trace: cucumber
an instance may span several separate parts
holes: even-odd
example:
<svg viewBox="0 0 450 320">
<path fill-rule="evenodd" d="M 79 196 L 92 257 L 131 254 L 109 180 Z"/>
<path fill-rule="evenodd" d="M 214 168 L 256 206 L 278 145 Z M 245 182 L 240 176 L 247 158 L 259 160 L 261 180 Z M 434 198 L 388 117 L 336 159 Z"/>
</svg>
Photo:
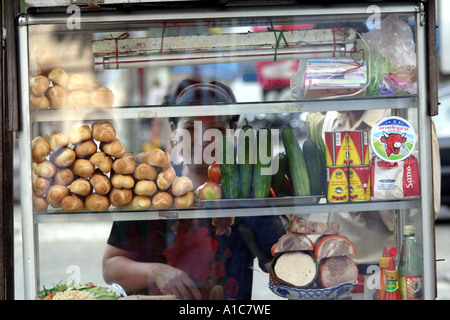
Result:
<svg viewBox="0 0 450 320">
<path fill-rule="evenodd" d="M 236 161 L 233 141 L 227 137 L 223 137 L 218 144 L 219 155 L 218 156 L 220 166 L 222 191 L 224 199 L 235 199 L 239 198 L 239 174 L 238 167 Z"/>
<path fill-rule="evenodd" d="M 239 198 L 249 198 L 252 186 L 253 163 L 251 157 L 250 151 L 254 149 L 255 140 L 243 135 L 247 133 L 254 134 L 253 128 L 250 125 L 246 124 L 241 129 L 239 133 L 239 143 L 244 143 L 243 159 L 239 159 L 238 164 L 240 184 L 239 187 Z M 241 155 L 241 149 L 239 149 L 239 155 Z"/>
<path fill-rule="evenodd" d="M 297 139 L 291 128 L 287 126 L 284 126 L 281 133 L 282 139 L 286 154 L 288 158 L 289 167 L 289 171 L 292 178 L 292 182 L 296 196 L 310 196 L 310 186 L 308 174 L 305 162 L 301 148 Z"/>
<path fill-rule="evenodd" d="M 287 157 L 285 153 L 278 153 L 274 159 L 274 161 L 278 161 L 279 165 L 278 167 L 279 167 L 278 171 L 273 175 L 272 180 L 272 187 L 274 191 L 277 196 L 280 191 L 284 179 L 287 171 L 288 161 Z"/>
<path fill-rule="evenodd" d="M 258 130 L 257 135 L 257 152 L 256 157 L 257 161 L 254 167 L 253 178 L 253 188 L 254 198 L 268 198 L 270 194 L 270 190 L 272 179 L 272 174 L 267 172 L 270 167 L 271 169 L 272 153 L 271 136 L 271 132 L 269 128 L 265 127 Z M 266 142 L 266 148 L 267 154 L 263 157 L 270 157 L 270 161 L 266 164 L 263 164 L 260 155 L 260 150 L 263 154 L 262 144 Z M 262 141 L 260 137 L 266 137 L 267 141 Z M 265 133 L 262 135 L 263 131 Z"/>
<path fill-rule="evenodd" d="M 322 194 L 323 182 L 323 175 L 324 169 L 322 165 L 320 151 L 316 143 L 311 140 L 307 139 L 303 144 L 303 149 L 302 149 L 305 162 L 308 174 L 310 186 L 310 191 L 311 195 L 318 195 Z"/>
</svg>

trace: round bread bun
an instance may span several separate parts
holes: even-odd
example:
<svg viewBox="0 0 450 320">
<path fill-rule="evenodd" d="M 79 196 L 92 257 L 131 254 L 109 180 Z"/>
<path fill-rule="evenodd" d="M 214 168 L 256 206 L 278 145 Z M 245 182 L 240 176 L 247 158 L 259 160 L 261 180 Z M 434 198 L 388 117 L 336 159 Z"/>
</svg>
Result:
<svg viewBox="0 0 450 320">
<path fill-rule="evenodd" d="M 92 189 L 91 183 L 86 179 L 82 178 L 78 178 L 71 183 L 69 187 L 70 192 L 77 195 L 82 196 L 86 196 L 91 193 Z"/>
<path fill-rule="evenodd" d="M 53 69 L 52 69 L 48 75 L 48 79 L 52 82 L 53 85 L 58 85 L 66 89 L 67 89 L 69 80 L 69 74 L 64 70 L 58 67 Z"/>
<path fill-rule="evenodd" d="M 50 159 L 56 166 L 60 168 L 64 168 L 68 167 L 72 165 L 76 158 L 76 154 L 75 153 L 71 148 L 67 147 L 63 147 L 58 150 L 58 151 L 54 152 L 50 155 Z"/>
<path fill-rule="evenodd" d="M 73 171 L 75 175 L 85 178 L 89 178 L 94 174 L 95 168 L 94 166 L 89 160 L 85 159 L 76 159 L 73 164 L 72 167 L 72 171 Z"/>
<path fill-rule="evenodd" d="M 38 97 L 43 96 L 48 89 L 50 85 L 50 80 L 46 77 L 42 75 L 37 75 L 30 78 L 30 88 L 31 94 Z"/>
<path fill-rule="evenodd" d="M 64 88 L 60 86 L 56 85 L 56 86 L 51 87 L 47 90 L 46 95 L 49 100 L 50 104 L 50 107 L 54 109 L 59 109 L 65 107 L 67 103 L 68 97 L 68 95 Z"/>
<path fill-rule="evenodd" d="M 148 197 L 144 196 L 134 195 L 131 201 L 125 205 L 121 206 L 120 208 L 124 210 L 146 210 L 150 208 L 151 206 L 151 199 Z"/>
<path fill-rule="evenodd" d="M 83 211 L 85 207 L 84 202 L 82 198 L 74 194 L 66 196 L 62 199 L 61 204 L 61 208 L 66 212 L 72 212 Z"/>
<path fill-rule="evenodd" d="M 132 152 L 126 152 L 123 156 L 123 157 L 115 159 L 112 168 L 115 173 L 122 174 L 133 174 L 135 170 L 135 160 L 134 156 Z"/>
<path fill-rule="evenodd" d="M 74 144 L 75 145 L 83 141 L 85 141 L 91 139 L 92 135 L 90 127 L 87 125 L 81 125 L 83 126 L 71 128 L 69 131 L 68 136 L 70 143 Z"/>
<path fill-rule="evenodd" d="M 47 75 L 49 72 L 55 68 L 60 66 L 61 64 L 60 60 L 58 58 L 51 50 L 42 48 L 38 48 L 35 52 L 35 56 L 36 62 L 38 68 L 42 74 Z"/>
<path fill-rule="evenodd" d="M 95 193 L 92 193 L 86 197 L 85 202 L 86 209 L 90 211 L 96 212 L 101 211 L 106 211 L 108 210 L 110 206 L 110 202 L 108 197 L 107 196 L 99 195 Z"/>
<path fill-rule="evenodd" d="M 44 197 L 40 197 L 33 195 L 33 207 L 35 212 L 46 212 L 48 209 L 48 203 Z"/>
<path fill-rule="evenodd" d="M 66 186 L 58 185 L 54 185 L 50 186 L 46 194 L 46 199 L 49 204 L 54 208 L 60 208 L 62 199 L 69 194 L 69 190 Z"/>
<path fill-rule="evenodd" d="M 109 143 L 103 142 L 100 143 L 100 150 L 109 155 L 115 158 L 119 158 L 123 157 L 126 152 L 126 147 L 119 139 L 115 138 L 112 142 Z"/>
<path fill-rule="evenodd" d="M 95 153 L 90 157 L 89 161 L 93 164 L 100 170 L 104 173 L 106 173 L 110 172 L 112 167 L 113 161 L 111 157 L 103 152 L 100 151 Z"/>
<path fill-rule="evenodd" d="M 97 79 L 93 76 L 91 75 L 81 74 L 74 74 L 70 76 L 68 83 L 68 87 L 69 91 L 79 90 L 83 90 L 90 91 L 98 87 L 98 83 Z"/>
<path fill-rule="evenodd" d="M 194 193 L 191 191 L 192 192 L 188 192 L 181 196 L 178 196 L 174 198 L 174 202 L 173 204 L 175 209 L 186 209 L 191 208 L 194 203 Z"/>
<path fill-rule="evenodd" d="M 45 134 L 45 139 L 49 144 L 52 151 L 55 152 L 61 148 L 63 147 L 67 147 L 69 143 L 69 138 L 63 133 L 57 130 L 53 130 L 50 134 L 46 135 Z"/>
<path fill-rule="evenodd" d="M 40 162 L 44 161 L 49 154 L 50 154 L 51 150 L 50 144 L 43 138 L 40 136 L 38 136 L 32 140 L 32 160 L 35 162 Z"/>
<path fill-rule="evenodd" d="M 113 93 L 109 88 L 104 87 L 100 87 L 95 89 L 90 92 L 90 103 L 93 108 L 103 108 L 112 107 L 114 104 L 115 97 Z"/>
<path fill-rule="evenodd" d="M 136 183 L 133 190 L 136 195 L 147 196 L 147 197 L 152 196 L 157 192 L 157 187 L 154 181 L 148 180 L 140 180 L 136 182 Z"/>
<path fill-rule="evenodd" d="M 92 135 L 95 141 L 110 143 L 116 138 L 116 132 L 114 127 L 110 122 L 101 120 L 103 121 L 97 121 L 93 123 L 92 124 L 91 129 L 92 127 Z"/>
<path fill-rule="evenodd" d="M 101 171 L 97 170 L 92 176 L 90 179 L 90 182 L 95 192 L 96 193 L 100 195 L 107 195 L 110 191 L 112 187 L 110 180 L 106 175 L 101 172 Z"/>
<path fill-rule="evenodd" d="M 68 108 L 77 109 L 84 109 L 89 108 L 91 107 L 90 98 L 89 92 L 85 90 L 75 90 L 69 92 L 67 100 L 67 106 Z"/>
<path fill-rule="evenodd" d="M 130 189 L 134 187 L 135 183 L 135 182 L 132 176 L 131 175 L 113 174 L 111 178 L 111 184 L 112 184 L 114 188 L 119 188 L 117 189 L 125 188 Z"/>
<path fill-rule="evenodd" d="M 89 157 L 95 153 L 97 152 L 97 144 L 92 140 L 87 140 L 79 143 L 75 146 L 74 151 L 78 159 L 79 158 L 85 158 Z"/>
<path fill-rule="evenodd" d="M 163 210 L 167 209 L 171 207 L 173 203 L 173 199 L 171 195 L 167 192 L 163 191 L 160 191 L 155 194 L 152 199 L 152 204 L 154 208 L 158 209 Z"/>
<path fill-rule="evenodd" d="M 135 167 L 135 171 L 133 173 L 133 177 L 137 180 L 155 180 L 157 175 L 157 171 L 154 167 L 150 165 L 145 163 L 141 163 Z"/>
<path fill-rule="evenodd" d="M 30 98 L 30 105 L 31 109 L 47 109 L 51 108 L 49 99 L 44 95 L 45 96 L 37 96 L 31 95 Z"/>
<path fill-rule="evenodd" d="M 36 174 L 41 177 L 43 177 L 49 179 L 53 178 L 53 177 L 56 173 L 57 169 L 55 165 L 51 162 L 47 160 L 41 162 L 33 164 L 33 169 Z"/>
<path fill-rule="evenodd" d="M 71 184 L 75 177 L 73 171 L 69 168 L 63 168 L 65 169 L 58 170 L 55 175 L 53 179 L 53 183 L 56 184 L 67 186 Z"/>
<path fill-rule="evenodd" d="M 120 207 L 127 204 L 132 200 L 133 194 L 131 189 L 123 188 L 119 189 L 117 188 L 113 188 L 110 193 L 109 196 L 110 203 L 115 207 Z"/>
</svg>

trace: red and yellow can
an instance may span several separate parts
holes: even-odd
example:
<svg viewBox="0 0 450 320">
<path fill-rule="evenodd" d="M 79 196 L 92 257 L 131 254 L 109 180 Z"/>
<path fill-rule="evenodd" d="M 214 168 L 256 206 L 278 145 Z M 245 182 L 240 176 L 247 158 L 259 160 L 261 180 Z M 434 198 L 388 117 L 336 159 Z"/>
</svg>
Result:
<svg viewBox="0 0 450 320">
<path fill-rule="evenodd" d="M 347 141 L 348 161 L 348 165 L 352 166 L 369 165 L 370 160 L 369 157 L 369 139 L 367 131 L 347 131 Z"/>
<path fill-rule="evenodd" d="M 361 201 L 370 201 L 371 197 L 370 182 L 370 166 L 350 166 L 349 169 L 349 193 L 350 201 L 358 202 Z"/>
<path fill-rule="evenodd" d="M 326 157 L 326 165 L 329 167 L 337 167 L 346 166 L 348 157 L 347 140 L 347 132 L 344 131 L 340 132 L 325 132 Z"/>
<path fill-rule="evenodd" d="M 348 167 L 327 167 L 327 198 L 328 202 L 349 202 L 349 188 L 348 171 Z"/>
</svg>

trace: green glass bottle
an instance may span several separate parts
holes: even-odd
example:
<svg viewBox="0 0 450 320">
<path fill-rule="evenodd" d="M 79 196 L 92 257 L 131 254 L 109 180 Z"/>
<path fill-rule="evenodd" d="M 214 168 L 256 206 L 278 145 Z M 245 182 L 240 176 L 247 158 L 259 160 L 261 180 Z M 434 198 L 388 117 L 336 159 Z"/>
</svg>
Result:
<svg viewBox="0 0 450 320">
<path fill-rule="evenodd" d="M 415 227 L 411 225 L 405 225 L 403 229 L 403 236 L 401 253 L 398 270 L 399 274 L 399 283 L 402 300 L 422 300 L 423 296 L 423 261 L 415 237 Z"/>
</svg>

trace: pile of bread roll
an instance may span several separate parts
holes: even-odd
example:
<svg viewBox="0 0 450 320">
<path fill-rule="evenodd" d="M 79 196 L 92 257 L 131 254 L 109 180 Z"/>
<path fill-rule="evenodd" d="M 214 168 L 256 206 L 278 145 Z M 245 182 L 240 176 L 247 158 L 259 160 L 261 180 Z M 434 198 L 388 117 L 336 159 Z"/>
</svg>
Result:
<svg viewBox="0 0 450 320">
<path fill-rule="evenodd" d="M 87 125 L 72 128 L 67 135 L 58 131 L 54 131 L 44 137 L 38 136 L 32 142 L 33 176 L 33 200 L 35 212 L 48 212 L 49 205 L 56 209 L 60 208 L 64 211 L 70 212 L 85 211 L 108 211 L 110 207 L 128 210 L 146 210 L 152 208 L 162 210 L 172 208 L 181 209 L 190 208 L 194 203 L 193 182 L 187 177 L 177 176 L 171 164 L 171 157 L 169 153 L 159 149 L 153 149 L 139 154 L 135 157 L 117 137 L 114 126 L 109 121 L 95 121 L 91 126 Z"/>
<path fill-rule="evenodd" d="M 77 109 L 84 108 L 103 108 L 112 107 L 114 103 L 115 97 L 112 91 L 108 88 L 100 86 L 98 81 L 94 76 L 82 73 L 78 73 L 70 75 L 65 70 L 58 66 L 57 58 L 50 59 L 48 51 L 43 51 L 36 54 L 38 69 L 40 70 L 40 74 L 32 76 L 30 80 L 30 105 L 32 109 L 50 109 L 73 108 Z"/>
</svg>

